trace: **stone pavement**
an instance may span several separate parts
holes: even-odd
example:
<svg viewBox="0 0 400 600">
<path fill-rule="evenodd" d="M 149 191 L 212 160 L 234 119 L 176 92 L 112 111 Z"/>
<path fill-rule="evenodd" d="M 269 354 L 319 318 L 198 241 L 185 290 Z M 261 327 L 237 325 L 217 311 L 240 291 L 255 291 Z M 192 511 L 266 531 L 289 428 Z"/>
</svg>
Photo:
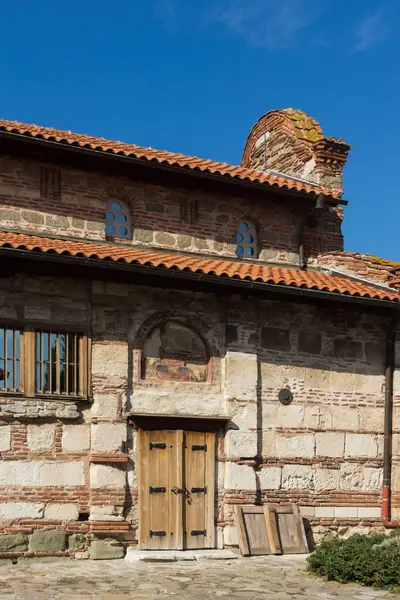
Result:
<svg viewBox="0 0 400 600">
<path fill-rule="evenodd" d="M 14 565 L 9 563 L 0 565 L 0 600 L 160 600 L 166 598 L 174 598 L 181 600 L 213 600 L 226 598 L 230 600 L 257 600 L 261 599 L 284 600 L 306 599 L 311 600 L 349 599 L 368 600 L 375 598 L 400 598 L 387 593 L 353 585 L 343 585 L 322 581 L 304 572 L 306 557 L 278 557 L 240 558 L 236 560 L 206 560 L 166 563 L 129 563 L 123 560 L 103 561 L 56 559 L 49 561 L 37 559 L 26 559 Z"/>
</svg>

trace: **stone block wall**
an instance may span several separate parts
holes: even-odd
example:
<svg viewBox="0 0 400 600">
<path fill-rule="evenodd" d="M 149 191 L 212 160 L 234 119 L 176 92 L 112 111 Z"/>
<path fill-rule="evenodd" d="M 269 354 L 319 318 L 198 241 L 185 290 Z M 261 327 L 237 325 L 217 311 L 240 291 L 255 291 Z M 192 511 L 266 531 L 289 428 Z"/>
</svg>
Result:
<svg viewBox="0 0 400 600">
<path fill-rule="evenodd" d="M 137 542 L 138 506 L 136 431 L 127 419 L 132 412 L 197 417 L 226 416 L 228 423 L 217 434 L 217 473 L 216 524 L 219 545 L 237 543 L 233 519 L 233 505 L 258 502 L 297 503 L 318 539 L 330 529 L 342 533 L 380 526 L 382 471 L 385 343 L 388 327 L 388 318 L 359 310 L 270 301 L 238 296 L 224 297 L 199 292 L 177 291 L 127 284 L 45 277 L 39 278 L 21 274 L 12 279 L 0 279 L 1 313 L 5 322 L 87 327 L 90 339 L 91 389 L 88 401 L 31 397 L 14 394 L 0 395 L 0 554 L 76 554 L 97 557 L 123 554 L 123 545 Z M 400 349 L 397 343 L 397 368 L 394 385 L 393 509 L 400 512 Z M 202 343 L 208 356 L 206 375 L 200 380 L 185 365 L 195 360 Z M 150 377 L 143 369 L 143 347 L 150 348 L 156 367 Z M 294 395 L 288 407 L 278 401 L 278 392 L 285 387 Z M 117 540 L 117 546 L 109 545 L 109 537 Z"/>
<path fill-rule="evenodd" d="M 86 331 L 90 339 L 91 371 L 91 389 L 88 399 L 49 398 L 16 394 L 0 394 L 0 556 L 74 555 L 78 558 L 86 558 L 93 553 L 95 558 L 119 557 L 123 555 L 123 547 L 109 546 L 110 531 L 116 540 L 129 539 L 129 527 L 122 514 L 126 500 L 127 460 L 127 423 L 123 415 L 126 399 L 128 364 L 127 328 L 128 316 L 123 298 L 117 295 L 104 296 L 93 288 L 92 281 L 32 277 L 22 274 L 13 278 L 0 280 L 1 302 L 0 311 L 7 324 L 17 323 L 43 327 L 63 326 Z"/>
<path fill-rule="evenodd" d="M 317 540 L 330 529 L 335 532 L 348 533 L 361 525 L 365 528 L 380 527 L 383 450 L 384 384 L 385 343 L 389 324 L 387 319 L 351 310 L 289 304 L 258 303 L 257 309 L 240 299 L 231 303 L 228 315 L 229 339 L 227 345 L 226 370 L 234 376 L 227 378 L 225 390 L 227 403 L 234 411 L 231 430 L 226 435 L 225 520 L 226 543 L 235 543 L 236 533 L 233 523 L 233 506 L 238 503 L 258 501 L 262 502 L 297 503 L 314 530 L 314 536 Z M 278 392 L 285 387 L 294 394 L 291 404 L 284 406 L 278 401 Z M 393 504 L 395 513 L 400 499 L 394 493 Z M 396 466 L 397 438 L 394 434 L 394 460 Z M 394 427 L 398 427 L 397 411 Z"/>
<path fill-rule="evenodd" d="M 247 194 L 214 193 L 180 187 L 172 187 L 118 177 L 108 176 L 100 172 L 87 172 L 65 167 L 60 172 L 60 187 L 56 195 L 48 193 L 44 196 L 41 187 L 42 165 L 38 162 L 19 160 L 3 155 L 0 159 L 0 221 L 2 228 L 99 240 L 105 240 L 105 221 L 106 201 L 111 198 L 124 202 L 129 208 L 132 216 L 133 239 L 122 242 L 142 246 L 168 248 L 201 254 L 234 257 L 236 246 L 235 240 L 239 221 L 245 218 L 253 221 L 258 231 L 259 241 L 259 260 L 298 264 L 299 232 L 308 208 L 299 202 L 285 203 L 280 199 L 276 200 L 268 191 L 256 200 Z M 341 217 L 336 211 L 327 209 L 319 220 L 317 228 L 306 232 L 307 249 L 310 256 L 326 251 L 342 250 Z M 45 167 L 56 169 L 59 173 L 59 165 Z"/>
</svg>

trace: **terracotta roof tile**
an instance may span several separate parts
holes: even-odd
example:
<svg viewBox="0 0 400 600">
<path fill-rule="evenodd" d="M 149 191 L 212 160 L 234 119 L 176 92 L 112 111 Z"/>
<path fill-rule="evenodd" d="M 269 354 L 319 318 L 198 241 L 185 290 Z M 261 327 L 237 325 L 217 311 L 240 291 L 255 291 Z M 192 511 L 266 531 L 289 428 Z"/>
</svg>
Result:
<svg viewBox="0 0 400 600">
<path fill-rule="evenodd" d="M 341 193 L 318 185 L 295 180 L 283 176 L 278 177 L 267 172 L 191 156 L 148 148 L 116 141 L 51 128 L 0 119 L 0 131 L 46 140 L 93 150 L 97 150 L 147 161 L 151 161 L 176 167 L 205 172 L 216 175 L 220 175 L 295 191 L 322 194 L 339 199 Z M 293 119 L 296 124 L 296 131 L 303 137 L 314 137 L 319 135 L 319 124 L 308 116 L 310 122 L 298 119 L 301 111 L 294 111 Z"/>
<path fill-rule="evenodd" d="M 227 277 L 286 286 L 364 297 L 400 302 L 400 294 L 388 291 L 380 287 L 343 277 L 337 276 L 332 276 L 322 272 L 312 271 L 303 271 L 292 268 L 276 267 L 236 261 L 201 257 L 186 256 L 178 254 L 152 250 L 145 250 L 126 246 L 103 244 L 81 241 L 59 239 L 2 231 L 0 235 L 0 247 L 5 248 L 23 249 L 33 252 L 53 253 L 75 257 L 82 257 L 109 261 L 152 266 L 217 276 L 222 277 Z"/>
</svg>

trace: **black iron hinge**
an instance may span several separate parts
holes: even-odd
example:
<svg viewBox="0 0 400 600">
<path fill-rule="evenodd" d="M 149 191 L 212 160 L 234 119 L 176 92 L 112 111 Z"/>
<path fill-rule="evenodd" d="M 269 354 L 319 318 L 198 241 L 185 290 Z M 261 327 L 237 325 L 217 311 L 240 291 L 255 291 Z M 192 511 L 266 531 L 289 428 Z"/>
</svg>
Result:
<svg viewBox="0 0 400 600">
<path fill-rule="evenodd" d="M 159 449 L 166 449 L 166 444 L 164 443 L 156 443 L 150 442 L 149 445 L 150 450 L 154 449 L 152 448 Z"/>
<path fill-rule="evenodd" d="M 156 531 L 150 530 L 150 537 L 156 536 L 161 537 L 167 536 L 165 531 Z"/>
</svg>

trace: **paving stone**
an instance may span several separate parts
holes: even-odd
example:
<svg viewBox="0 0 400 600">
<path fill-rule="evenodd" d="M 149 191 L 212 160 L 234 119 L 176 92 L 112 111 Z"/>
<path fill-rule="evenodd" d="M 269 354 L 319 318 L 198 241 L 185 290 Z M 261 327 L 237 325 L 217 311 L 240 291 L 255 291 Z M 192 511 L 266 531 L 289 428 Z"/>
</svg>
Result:
<svg viewBox="0 0 400 600">
<path fill-rule="evenodd" d="M 43 562 L 36 559 L 26 559 L 13 566 L 9 560 L 6 564 L 0 564 L 0 600 L 87 600 L 152 600 L 159 598 L 186 600 L 214 600 L 225 598 L 232 600 L 271 600 L 364 600 L 384 598 L 394 600 L 399 597 L 385 592 L 352 585 L 341 585 L 335 582 L 327 582 L 305 572 L 305 556 L 285 556 L 275 557 L 258 557 L 244 558 L 239 556 L 234 560 L 198 560 L 164 563 L 130 562 L 126 560 L 79 561 L 72 559 L 56 559 L 51 562 Z M 93 540 L 92 544 L 101 540 Z"/>
</svg>

